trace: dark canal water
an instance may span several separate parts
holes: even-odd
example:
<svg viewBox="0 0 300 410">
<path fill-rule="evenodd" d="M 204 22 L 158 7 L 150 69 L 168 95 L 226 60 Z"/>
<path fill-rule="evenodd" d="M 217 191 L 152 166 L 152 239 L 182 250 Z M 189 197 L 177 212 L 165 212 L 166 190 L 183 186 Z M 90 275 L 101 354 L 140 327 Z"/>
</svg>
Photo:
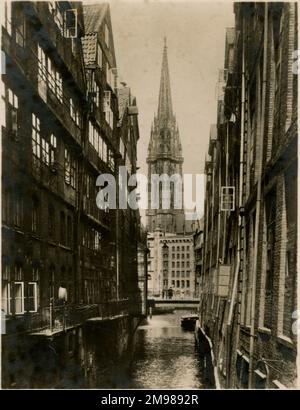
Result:
<svg viewBox="0 0 300 410">
<path fill-rule="evenodd" d="M 91 364 L 86 373 L 86 388 L 118 388 L 151 389 L 169 389 L 173 388 L 194 389 L 201 389 L 209 386 L 204 379 L 203 364 L 199 358 L 195 346 L 194 334 L 190 331 L 184 331 L 180 325 L 180 317 L 187 312 L 180 310 L 170 314 L 156 315 L 146 320 L 144 324 L 140 325 L 137 330 L 129 352 L 121 360 L 103 354 L 103 346 L 97 344 L 95 335 L 91 335 L 91 339 L 88 343 L 89 349 L 93 351 L 90 360 Z"/>
</svg>

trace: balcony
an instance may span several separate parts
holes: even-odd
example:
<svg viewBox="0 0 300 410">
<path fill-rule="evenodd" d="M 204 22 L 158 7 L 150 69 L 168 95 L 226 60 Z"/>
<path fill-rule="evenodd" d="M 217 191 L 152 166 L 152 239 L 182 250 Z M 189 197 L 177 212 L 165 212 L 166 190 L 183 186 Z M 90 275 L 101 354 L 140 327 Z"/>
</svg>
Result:
<svg viewBox="0 0 300 410">
<path fill-rule="evenodd" d="M 12 317 L 8 316 L 6 319 L 6 334 L 20 333 L 27 332 L 32 336 L 41 337 L 53 337 L 67 331 L 80 326 L 87 321 L 93 321 L 95 322 L 111 320 L 128 315 L 133 312 L 127 298 L 122 300 L 105 302 L 101 304 L 79 305 L 68 305 L 43 307 L 37 313 L 27 313 L 23 315 L 17 315 Z"/>
</svg>

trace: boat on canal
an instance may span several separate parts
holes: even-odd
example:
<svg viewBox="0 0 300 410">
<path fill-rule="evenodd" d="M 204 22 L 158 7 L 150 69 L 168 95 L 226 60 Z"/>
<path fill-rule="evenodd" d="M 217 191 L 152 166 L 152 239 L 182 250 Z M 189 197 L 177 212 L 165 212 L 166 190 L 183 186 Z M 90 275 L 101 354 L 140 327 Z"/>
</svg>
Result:
<svg viewBox="0 0 300 410">
<path fill-rule="evenodd" d="M 183 315 L 181 318 L 181 327 L 186 330 L 189 330 L 194 331 L 196 322 L 198 319 L 198 315 L 196 314 L 186 314 L 188 315 Z"/>
</svg>

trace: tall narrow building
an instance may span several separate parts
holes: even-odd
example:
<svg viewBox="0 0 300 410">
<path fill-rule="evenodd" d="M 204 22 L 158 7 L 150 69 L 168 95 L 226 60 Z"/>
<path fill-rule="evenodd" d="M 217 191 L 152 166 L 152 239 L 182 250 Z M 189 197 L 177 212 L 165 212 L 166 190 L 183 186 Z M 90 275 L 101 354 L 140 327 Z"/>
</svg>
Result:
<svg viewBox="0 0 300 410">
<path fill-rule="evenodd" d="M 152 209 L 151 202 L 152 187 L 150 183 L 152 174 L 156 174 L 160 175 L 165 174 L 169 176 L 176 174 L 182 175 L 182 165 L 183 163 L 182 150 L 178 128 L 175 115 L 173 114 L 169 71 L 166 38 L 165 40 L 163 54 L 160 85 L 157 115 L 154 116 L 154 120 L 151 129 L 151 134 L 148 149 L 148 155 L 147 159 L 148 167 L 149 194 L 147 216 L 148 231 L 153 232 L 157 229 L 170 233 L 183 233 L 185 229 L 184 226 L 184 213 L 183 209 L 175 209 L 174 202 L 174 184 L 170 183 L 170 205 L 167 209 L 163 209 L 163 200 L 164 194 L 162 185 L 160 183 L 159 196 L 159 204 L 158 209 Z M 182 198 L 183 194 L 183 184 L 181 188 L 175 193 Z"/>
</svg>

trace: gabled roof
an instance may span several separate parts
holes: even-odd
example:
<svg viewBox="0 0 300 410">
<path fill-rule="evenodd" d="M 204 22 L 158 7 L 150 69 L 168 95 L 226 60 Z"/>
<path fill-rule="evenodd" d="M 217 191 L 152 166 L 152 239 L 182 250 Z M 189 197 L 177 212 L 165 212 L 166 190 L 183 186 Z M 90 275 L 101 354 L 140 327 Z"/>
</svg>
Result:
<svg viewBox="0 0 300 410">
<path fill-rule="evenodd" d="M 99 3 L 97 4 L 87 5 L 83 5 L 84 20 L 85 28 L 85 32 L 86 34 L 98 32 L 100 28 L 104 18 L 109 8 L 109 7 L 108 3 Z"/>
<path fill-rule="evenodd" d="M 83 13 L 85 29 L 85 36 L 82 40 L 83 47 L 84 51 L 85 60 L 85 64 L 95 64 L 96 60 L 97 47 L 96 43 L 98 34 L 104 21 L 105 20 L 109 30 L 109 50 L 104 46 L 102 50 L 105 54 L 109 62 L 111 68 L 116 68 L 116 58 L 115 54 L 113 36 L 110 13 L 110 8 L 108 3 L 97 3 L 99 4 L 85 5 L 83 7 Z"/>
<path fill-rule="evenodd" d="M 117 89 L 118 104 L 119 112 L 119 116 L 120 120 L 122 119 L 126 109 L 130 104 L 130 88 L 126 86 L 122 87 Z"/>
</svg>

